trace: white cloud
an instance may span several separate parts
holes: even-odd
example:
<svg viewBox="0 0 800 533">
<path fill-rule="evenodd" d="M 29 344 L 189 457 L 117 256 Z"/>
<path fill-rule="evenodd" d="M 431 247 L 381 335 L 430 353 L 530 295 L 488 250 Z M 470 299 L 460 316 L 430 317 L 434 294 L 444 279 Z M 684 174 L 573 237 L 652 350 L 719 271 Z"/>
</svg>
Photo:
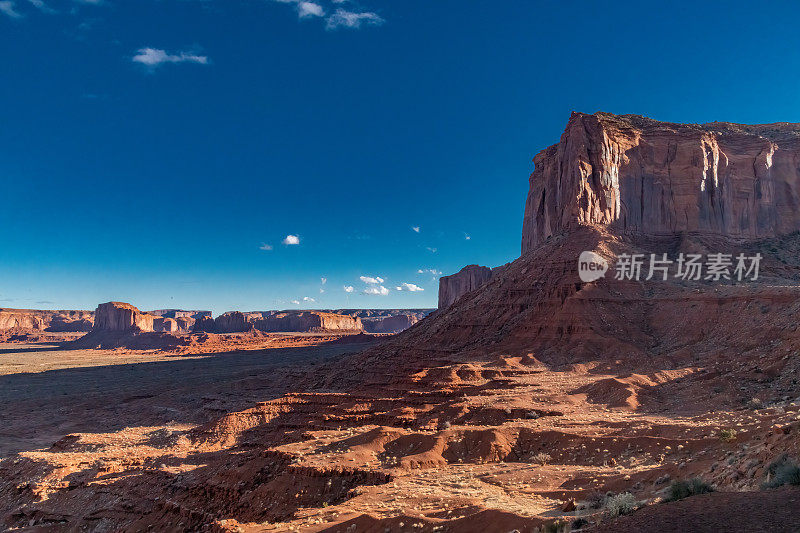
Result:
<svg viewBox="0 0 800 533">
<path fill-rule="evenodd" d="M 2 0 L 0 3 L 0 12 L 11 18 L 21 18 L 22 14 L 16 11 L 14 1 L 8 0 Z"/>
<path fill-rule="evenodd" d="M 307 1 L 299 1 L 297 7 L 298 11 L 298 15 L 300 18 L 315 17 L 322 17 L 326 14 L 322 6 L 316 3 Z"/>
<path fill-rule="evenodd" d="M 337 8 L 334 14 L 327 18 L 326 29 L 331 30 L 337 29 L 341 27 L 353 29 L 359 28 L 362 24 L 371 25 L 380 25 L 384 23 L 384 19 L 375 13 L 371 12 L 353 12 L 341 8 Z"/>
<path fill-rule="evenodd" d="M 465 233 L 464 232 L 465 240 L 471 240 L 471 236 L 469 234 Z"/>
<path fill-rule="evenodd" d="M 430 247 L 426 247 L 426 249 L 432 253 L 436 253 L 438 250 L 438 248 Z"/>
<path fill-rule="evenodd" d="M 390 291 L 385 287 L 380 285 L 378 286 L 374 286 L 368 287 L 364 290 L 364 294 L 373 295 L 380 295 L 384 296 L 388 295 Z"/>
<path fill-rule="evenodd" d="M 424 288 L 423 288 L 411 283 L 402 283 L 401 286 L 397 286 L 396 289 L 399 291 L 404 291 L 413 292 L 424 291 Z"/>
<path fill-rule="evenodd" d="M 300 302 L 297 300 L 292 300 L 291 303 L 295 305 L 300 305 Z"/>
<path fill-rule="evenodd" d="M 43 0 L 28 0 L 30 4 L 44 13 L 51 14 L 56 13 L 56 11 L 48 6 Z"/>
<path fill-rule="evenodd" d="M 434 276 L 438 276 L 442 274 L 442 271 L 432 268 L 430 269 L 420 269 L 416 272 L 419 274 L 430 274 Z"/>
<path fill-rule="evenodd" d="M 411 228 L 413 232 L 420 233 L 420 227 L 418 226 L 413 226 Z"/>
<path fill-rule="evenodd" d="M 310 302 L 315 302 L 317 301 L 313 298 L 306 296 L 304 298 L 303 296 L 303 301 Z"/>
<path fill-rule="evenodd" d="M 137 54 L 133 56 L 132 61 L 139 63 L 151 68 L 154 68 L 166 63 L 185 63 L 208 64 L 208 60 L 207 56 L 202 56 L 193 54 L 186 52 L 180 52 L 176 54 L 171 54 L 161 49 L 147 47 L 138 50 Z"/>
<path fill-rule="evenodd" d="M 345 285 L 343 288 L 343 290 L 347 293 L 353 293 L 354 291 L 354 287 Z"/>
<path fill-rule="evenodd" d="M 325 293 L 325 289 L 321 289 L 323 288 L 319 289 L 319 293 L 321 294 Z"/>
<path fill-rule="evenodd" d="M 324 285 L 327 283 L 327 278 L 323 277 L 321 277 L 320 280 L 321 280 L 321 284 Z"/>
<path fill-rule="evenodd" d="M 273 250 L 273 246 L 269 244 L 264 243 L 263 242 L 259 248 L 260 250 L 269 251 Z"/>
<path fill-rule="evenodd" d="M 360 276 L 360 280 L 365 283 L 372 284 L 382 284 L 384 281 L 384 279 L 380 277 Z"/>
<path fill-rule="evenodd" d="M 300 240 L 298 236 L 289 234 L 291 235 L 286 236 L 284 240 L 281 242 L 286 245 L 298 245 L 300 244 Z"/>
</svg>

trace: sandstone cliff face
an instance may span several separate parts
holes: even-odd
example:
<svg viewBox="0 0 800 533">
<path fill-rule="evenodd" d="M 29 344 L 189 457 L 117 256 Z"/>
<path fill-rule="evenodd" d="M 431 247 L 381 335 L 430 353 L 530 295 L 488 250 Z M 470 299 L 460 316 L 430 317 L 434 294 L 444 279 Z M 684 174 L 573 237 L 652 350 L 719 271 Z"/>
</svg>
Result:
<svg viewBox="0 0 800 533">
<path fill-rule="evenodd" d="M 57 310 L 44 310 L 14 309 L 2 308 L 0 312 L 0 331 L 7 330 L 63 332 L 73 332 L 88 331 L 92 328 L 93 318 L 93 313 L 89 311 Z"/>
<path fill-rule="evenodd" d="M 438 306 L 440 310 L 450 306 L 454 302 L 463 295 L 476 289 L 491 279 L 492 275 L 492 270 L 487 267 L 475 265 L 468 265 L 455 274 L 441 277 L 439 281 L 439 301 Z"/>
<path fill-rule="evenodd" d="M 552 235 L 571 230 L 582 224 L 601 224 L 614 231 L 660 234 L 687 231 L 699 231 L 745 238 L 767 237 L 788 233 L 800 228 L 800 125 L 781 123 L 762 125 L 743 125 L 727 123 L 696 125 L 666 123 L 632 115 L 616 116 L 604 113 L 591 114 L 573 113 L 559 143 L 544 150 L 536 156 L 523 222 L 522 254 L 532 250 Z"/>
<path fill-rule="evenodd" d="M 250 331 L 254 329 L 254 325 L 249 315 L 238 311 L 231 311 L 223 314 L 216 318 L 215 321 L 214 331 L 218 333 L 230 333 Z"/>
<path fill-rule="evenodd" d="M 179 328 L 177 320 L 173 318 L 158 317 L 153 319 L 153 331 L 158 332 L 174 333 L 179 332 L 180 328 Z"/>
<path fill-rule="evenodd" d="M 357 317 L 314 311 L 306 312 L 291 312 L 277 313 L 263 318 L 255 322 L 256 329 L 267 332 L 309 332 L 332 331 L 359 331 L 363 330 L 361 319 Z"/>
<path fill-rule="evenodd" d="M 109 302 L 98 305 L 95 314 L 95 320 L 93 331 L 129 332 L 131 331 L 150 332 L 154 331 L 153 326 L 154 317 L 141 311 L 131 304 L 119 302 Z"/>
<path fill-rule="evenodd" d="M 197 319 L 205 316 L 210 317 L 212 316 L 211 311 L 199 310 L 166 309 L 160 309 L 158 310 L 148 311 L 149 314 L 166 318 L 172 318 L 176 319 L 181 318 L 188 318 Z"/>
<path fill-rule="evenodd" d="M 397 333 L 409 328 L 419 321 L 418 317 L 412 314 L 400 314 L 384 317 L 362 319 L 363 325 L 366 332 L 373 333 Z"/>
</svg>

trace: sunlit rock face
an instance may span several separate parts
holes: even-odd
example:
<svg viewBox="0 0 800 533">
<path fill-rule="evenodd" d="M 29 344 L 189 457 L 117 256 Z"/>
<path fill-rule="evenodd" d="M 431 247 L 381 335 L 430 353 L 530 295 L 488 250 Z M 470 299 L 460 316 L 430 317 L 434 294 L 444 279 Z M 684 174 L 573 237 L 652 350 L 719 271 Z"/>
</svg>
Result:
<svg viewBox="0 0 800 533">
<path fill-rule="evenodd" d="M 137 308 L 131 304 L 120 302 L 109 302 L 98 305 L 95 314 L 95 319 L 93 331 L 112 331 L 123 332 L 128 331 L 153 332 L 154 316 L 142 312 Z"/>
<path fill-rule="evenodd" d="M 665 123 L 634 115 L 593 114 L 573 113 L 559 143 L 542 151 L 534 158 L 535 170 L 531 176 L 523 223 L 522 254 L 532 250 L 552 235 L 562 233 L 583 224 L 602 224 L 611 230 L 660 234 L 688 231 L 708 232 L 743 238 L 768 237 L 800 230 L 800 125 L 786 123 L 746 125 L 719 122 L 700 125 Z"/>
</svg>

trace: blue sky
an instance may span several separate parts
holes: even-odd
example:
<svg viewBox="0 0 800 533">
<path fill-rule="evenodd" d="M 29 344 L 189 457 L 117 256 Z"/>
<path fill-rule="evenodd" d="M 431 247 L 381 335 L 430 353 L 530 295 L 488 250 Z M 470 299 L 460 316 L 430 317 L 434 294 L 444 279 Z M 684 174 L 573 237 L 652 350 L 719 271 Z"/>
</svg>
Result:
<svg viewBox="0 0 800 533">
<path fill-rule="evenodd" d="M 755 10 L 749 2 L 670 3 L 663 11 L 638 3 L 435 0 L 304 2 L 267 0 L 1 0 L 0 5 L 0 185 L 0 307 L 92 308 L 101 301 L 124 300 L 146 309 L 169 307 L 210 309 L 218 313 L 233 309 L 436 306 L 438 273 L 450 274 L 469 262 L 495 266 L 518 257 L 523 208 L 534 154 L 558 140 L 571 111 L 637 113 L 668 121 L 800 122 L 800 36 L 795 27 L 800 11 L 795 2 L 770 2 Z"/>
</svg>

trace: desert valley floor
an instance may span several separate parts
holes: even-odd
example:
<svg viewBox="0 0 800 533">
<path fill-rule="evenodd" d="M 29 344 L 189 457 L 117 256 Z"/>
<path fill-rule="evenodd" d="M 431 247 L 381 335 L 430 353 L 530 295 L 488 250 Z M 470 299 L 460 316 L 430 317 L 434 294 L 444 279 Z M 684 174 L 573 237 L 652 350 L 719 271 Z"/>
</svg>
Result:
<svg viewBox="0 0 800 533">
<path fill-rule="evenodd" d="M 316 368 L 331 370 L 382 340 L 363 336 L 273 335 L 264 337 L 228 336 L 233 348 L 204 354 L 119 350 L 70 350 L 54 344 L 5 344 L 0 347 L 1 485 L 6 526 L 14 530 L 174 530 L 352 532 L 360 531 L 532 531 L 555 523 L 595 531 L 637 530 L 682 531 L 704 519 L 712 531 L 794 531 L 800 517 L 800 490 L 757 491 L 759 481 L 775 450 L 797 447 L 800 402 L 787 401 L 771 406 L 717 410 L 690 392 L 715 369 L 674 369 L 632 374 L 621 365 L 573 364 L 550 368 L 527 354 L 471 358 L 470 362 L 439 366 L 397 379 L 384 390 L 342 392 L 332 383 L 316 383 L 315 392 L 290 393 L 316 381 Z M 595 524 L 604 494 L 630 491 L 641 503 L 663 497 L 671 481 L 696 476 L 738 490 L 648 506 L 632 515 Z M 753 509 L 728 520 L 725 508 Z M 719 438 L 722 430 L 733 430 L 732 438 Z"/>
</svg>

